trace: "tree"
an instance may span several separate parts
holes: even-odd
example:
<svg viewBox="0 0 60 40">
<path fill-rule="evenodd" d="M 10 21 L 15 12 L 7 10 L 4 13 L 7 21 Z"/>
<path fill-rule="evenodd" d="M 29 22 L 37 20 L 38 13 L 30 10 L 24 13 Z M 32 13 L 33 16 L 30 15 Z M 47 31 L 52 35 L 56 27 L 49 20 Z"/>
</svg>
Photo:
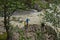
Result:
<svg viewBox="0 0 60 40">
<path fill-rule="evenodd" d="M 10 36 L 9 31 L 9 26 L 10 28 L 9 24 L 10 14 L 14 12 L 15 10 L 16 12 L 17 6 L 17 0 L 2 0 L 4 1 L 1 0 L 0 3 L 1 7 L 0 5 L 0 11 L 3 11 L 4 15 L 4 26 L 6 30 L 7 34 L 7 40 L 9 40 Z"/>
</svg>

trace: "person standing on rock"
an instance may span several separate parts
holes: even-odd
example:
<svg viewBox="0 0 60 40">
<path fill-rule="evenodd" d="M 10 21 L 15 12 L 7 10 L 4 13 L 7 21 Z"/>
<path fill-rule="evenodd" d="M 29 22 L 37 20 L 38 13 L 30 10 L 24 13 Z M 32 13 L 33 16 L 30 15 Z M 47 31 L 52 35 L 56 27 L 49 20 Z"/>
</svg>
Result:
<svg viewBox="0 0 60 40">
<path fill-rule="evenodd" d="M 26 22 L 27 27 L 28 27 L 29 19 L 27 17 Z"/>
</svg>

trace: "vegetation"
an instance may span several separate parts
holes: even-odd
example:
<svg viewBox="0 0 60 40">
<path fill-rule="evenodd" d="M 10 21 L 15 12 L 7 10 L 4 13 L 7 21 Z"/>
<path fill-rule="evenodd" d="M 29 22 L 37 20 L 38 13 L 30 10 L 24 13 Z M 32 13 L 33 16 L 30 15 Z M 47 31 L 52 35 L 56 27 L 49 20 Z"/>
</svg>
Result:
<svg viewBox="0 0 60 40">
<path fill-rule="evenodd" d="M 2 33 L 4 34 L 0 34 L 0 40 L 6 40 L 7 36 L 7 33 Z"/>
<path fill-rule="evenodd" d="M 59 10 L 59 5 L 54 4 L 50 4 L 50 6 L 53 6 L 48 9 L 46 9 L 45 16 L 46 21 L 52 23 L 54 26 L 59 27 L 59 23 L 60 19 L 59 20 L 60 16 L 59 18 L 60 13 Z"/>
<path fill-rule="evenodd" d="M 44 18 L 45 22 L 49 22 L 52 23 L 52 24 L 57 31 L 57 36 L 58 35 L 60 34 L 58 34 L 59 32 L 58 31 L 60 31 L 56 28 L 60 28 L 60 13 L 59 9 L 60 11 L 59 7 L 59 3 L 57 3 L 59 1 L 57 1 L 54 3 L 49 3 L 49 8 L 47 9 L 45 9 L 45 17 Z M 59 40 L 59 38 L 57 39 Z M 59 37 L 59 36 L 58 36 L 58 37 Z"/>
<path fill-rule="evenodd" d="M 59 18 L 60 12 L 58 7 L 57 9 L 58 4 L 59 6 L 60 0 L 47 0 L 41 1 L 43 0 L 39 1 L 41 0 L 0 0 L 0 13 L 3 12 L 4 16 L 3 15 L 4 19 L 4 27 L 6 28 L 7 36 L 7 40 L 9 40 L 10 36 L 9 38 L 10 34 L 9 33 L 10 26 L 10 22 L 9 24 L 10 20 L 9 21 L 10 17 L 13 13 L 14 12 L 18 9 L 22 10 L 35 9 L 39 11 L 42 9 L 46 10 L 45 13 L 46 11 L 45 16 L 46 23 L 47 22 L 49 22 L 53 24 L 53 26 L 58 27 L 60 26 L 60 16 Z M 39 33 L 41 32 L 37 33 L 39 36 L 40 34 Z M 49 6 L 52 5 L 52 7 Z M 52 12 L 48 12 L 51 11 L 52 10 Z M 22 33 L 21 35 L 23 35 Z M 47 11 L 48 10 L 50 11 Z M 4 35 L 5 35 L 5 34 L 4 33 Z M 2 36 L 1 35 L 1 37 L 2 37 Z M 23 37 L 22 36 L 22 38 L 23 38 Z M 2 38 L 2 40 L 3 40 L 3 39 Z M 40 39 L 39 38 L 39 40 L 40 40 Z"/>
</svg>

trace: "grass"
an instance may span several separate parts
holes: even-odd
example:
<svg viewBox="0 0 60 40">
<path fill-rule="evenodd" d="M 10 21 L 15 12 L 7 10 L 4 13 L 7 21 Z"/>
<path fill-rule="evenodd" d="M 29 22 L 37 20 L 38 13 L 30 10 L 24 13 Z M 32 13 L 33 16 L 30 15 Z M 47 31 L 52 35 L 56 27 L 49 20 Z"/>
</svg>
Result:
<svg viewBox="0 0 60 40">
<path fill-rule="evenodd" d="M 7 36 L 7 33 L 2 33 L 4 34 L 0 34 L 0 40 L 6 40 Z"/>
</svg>

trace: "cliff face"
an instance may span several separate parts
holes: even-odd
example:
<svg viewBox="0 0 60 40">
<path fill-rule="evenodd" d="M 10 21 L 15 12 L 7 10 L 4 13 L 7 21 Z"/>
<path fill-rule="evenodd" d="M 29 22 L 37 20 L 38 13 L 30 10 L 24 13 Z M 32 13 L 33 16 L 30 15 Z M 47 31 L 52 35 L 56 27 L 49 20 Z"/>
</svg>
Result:
<svg viewBox="0 0 60 40">
<path fill-rule="evenodd" d="M 11 25 L 14 25 L 15 26 L 17 25 L 21 27 L 22 26 L 23 27 L 25 25 L 24 22 L 26 23 L 26 19 L 29 19 L 28 24 L 37 24 L 37 25 L 40 25 L 41 22 L 42 22 L 44 16 L 43 11 L 39 12 L 22 11 L 22 12 L 19 11 L 19 12 L 15 12 L 15 15 L 14 14 L 11 16 L 11 20 L 10 23 L 11 23 Z M 22 25 L 20 26 L 20 25 Z M 16 14 L 17 14 L 17 15 Z"/>
</svg>

